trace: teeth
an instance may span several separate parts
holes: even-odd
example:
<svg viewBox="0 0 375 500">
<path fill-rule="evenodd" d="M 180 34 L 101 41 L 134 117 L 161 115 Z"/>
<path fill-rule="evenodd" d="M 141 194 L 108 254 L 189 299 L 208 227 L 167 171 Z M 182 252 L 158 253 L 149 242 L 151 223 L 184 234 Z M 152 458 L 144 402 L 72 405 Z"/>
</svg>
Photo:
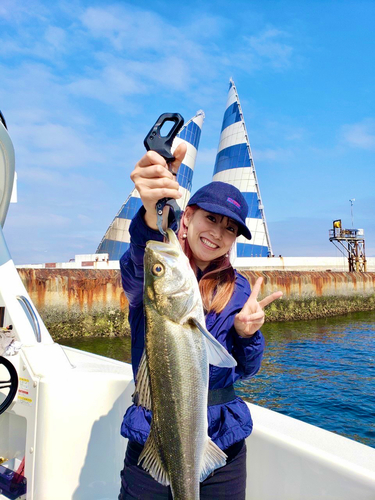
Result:
<svg viewBox="0 0 375 500">
<path fill-rule="evenodd" d="M 204 238 L 202 238 L 202 242 L 204 243 L 211 248 L 215 249 L 218 248 L 217 245 L 215 245 L 208 240 Z"/>
</svg>

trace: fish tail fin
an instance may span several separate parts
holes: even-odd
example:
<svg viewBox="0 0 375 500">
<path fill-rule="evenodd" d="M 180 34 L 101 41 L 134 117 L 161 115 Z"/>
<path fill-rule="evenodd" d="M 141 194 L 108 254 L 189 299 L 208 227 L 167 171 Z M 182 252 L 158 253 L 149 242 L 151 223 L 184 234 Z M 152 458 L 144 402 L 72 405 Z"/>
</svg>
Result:
<svg viewBox="0 0 375 500">
<path fill-rule="evenodd" d="M 227 456 L 210 438 L 207 441 L 206 447 L 201 466 L 200 477 L 200 482 L 204 481 L 212 472 L 218 468 L 222 467 L 226 464 Z"/>
<path fill-rule="evenodd" d="M 151 429 L 151 431 L 143 449 L 139 457 L 138 464 L 152 476 L 156 481 L 165 486 L 167 486 L 170 484 L 169 475 L 167 471 L 161 461 L 160 455 L 159 455 L 153 434 Z"/>
</svg>

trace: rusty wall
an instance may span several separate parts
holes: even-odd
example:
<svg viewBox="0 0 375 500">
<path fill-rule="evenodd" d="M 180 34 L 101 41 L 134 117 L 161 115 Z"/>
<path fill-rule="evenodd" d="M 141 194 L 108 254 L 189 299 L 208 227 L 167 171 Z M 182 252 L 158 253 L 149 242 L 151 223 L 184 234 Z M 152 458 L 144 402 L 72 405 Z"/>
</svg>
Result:
<svg viewBox="0 0 375 500">
<path fill-rule="evenodd" d="M 121 286 L 120 270 L 34 269 L 18 269 L 20 276 L 36 307 L 40 310 L 48 307 L 88 311 L 115 308 L 127 309 L 127 301 Z M 375 291 L 375 273 L 322 272 L 274 271 L 242 271 L 252 285 L 260 275 L 264 279 L 261 291 L 261 298 L 277 290 L 282 290 L 285 299 L 302 300 L 323 297 L 360 297 L 373 295 Z"/>
<path fill-rule="evenodd" d="M 88 311 L 115 308 L 125 309 L 128 304 L 121 285 L 121 279 L 119 270 L 55 269 L 18 269 L 19 274 L 31 298 L 38 310 L 42 310 L 46 308 L 63 309 L 73 309 L 81 311 Z"/>
<path fill-rule="evenodd" d="M 257 278 L 263 276 L 263 284 L 261 290 L 261 296 L 265 296 L 280 289 L 283 293 L 285 299 L 303 300 L 305 299 L 323 297 L 343 297 L 368 296 L 375 293 L 375 273 L 364 273 L 332 272 L 328 271 L 320 272 L 298 271 L 241 271 L 242 274 L 246 276 L 250 284 L 254 284 Z"/>
<path fill-rule="evenodd" d="M 131 335 L 127 317 L 127 301 L 121 286 L 120 270 L 56 269 L 18 269 L 21 278 L 31 298 L 54 339 L 79 336 L 116 336 Z M 259 299 L 280 289 L 283 293 L 283 298 L 272 303 L 266 309 L 266 321 L 304 320 L 344 314 L 349 312 L 375 310 L 375 273 L 365 273 L 290 271 L 242 271 L 252 286 L 260 275 L 264 278 Z"/>
</svg>

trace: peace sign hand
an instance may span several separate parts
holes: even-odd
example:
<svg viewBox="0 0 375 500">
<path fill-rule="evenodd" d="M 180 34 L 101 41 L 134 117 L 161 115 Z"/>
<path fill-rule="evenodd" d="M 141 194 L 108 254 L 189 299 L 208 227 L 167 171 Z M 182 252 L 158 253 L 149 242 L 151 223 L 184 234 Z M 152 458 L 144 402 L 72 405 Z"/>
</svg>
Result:
<svg viewBox="0 0 375 500">
<path fill-rule="evenodd" d="M 238 334 L 242 337 L 251 337 L 255 332 L 261 328 L 264 322 L 265 318 L 264 308 L 275 300 L 279 298 L 284 294 L 281 291 L 275 292 L 258 302 L 257 299 L 263 280 L 262 276 L 257 279 L 250 296 L 240 312 L 235 317 L 234 326 Z"/>
</svg>

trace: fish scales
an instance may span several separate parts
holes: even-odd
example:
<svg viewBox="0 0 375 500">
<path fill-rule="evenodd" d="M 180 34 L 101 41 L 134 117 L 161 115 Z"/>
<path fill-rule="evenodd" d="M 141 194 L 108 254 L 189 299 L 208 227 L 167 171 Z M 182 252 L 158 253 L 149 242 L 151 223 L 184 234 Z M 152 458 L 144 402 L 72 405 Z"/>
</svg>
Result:
<svg viewBox="0 0 375 500">
<path fill-rule="evenodd" d="M 209 363 L 229 367 L 235 366 L 236 362 L 206 329 L 201 298 L 196 278 L 172 230 L 168 230 L 169 243 L 149 241 L 146 246 L 144 261 L 144 304 L 146 320 L 145 350 L 138 369 L 134 402 L 152 410 L 152 419 L 150 433 L 138 462 L 161 484 L 170 485 L 174 500 L 199 500 L 200 481 L 204 480 L 212 471 L 226 464 L 226 455 L 211 440 L 208 435 L 207 408 Z"/>
<path fill-rule="evenodd" d="M 197 390 L 202 380 L 208 380 L 208 363 L 204 358 L 206 354 L 203 344 L 204 340 L 200 332 L 189 325 L 182 327 L 170 321 L 160 321 L 157 335 L 147 335 L 146 346 L 149 365 L 151 388 L 151 396 L 153 403 L 153 426 L 154 438 L 160 451 L 160 457 L 169 474 L 170 482 L 173 487 L 175 499 L 190 500 L 199 498 L 199 483 L 200 469 L 195 464 L 200 460 L 205 442 L 202 438 L 202 434 L 207 426 L 207 386 L 203 386 L 201 390 Z M 152 312 L 146 308 L 147 318 Z M 192 408 L 196 408 L 192 415 Z M 172 460 L 167 459 L 172 456 Z"/>
</svg>

